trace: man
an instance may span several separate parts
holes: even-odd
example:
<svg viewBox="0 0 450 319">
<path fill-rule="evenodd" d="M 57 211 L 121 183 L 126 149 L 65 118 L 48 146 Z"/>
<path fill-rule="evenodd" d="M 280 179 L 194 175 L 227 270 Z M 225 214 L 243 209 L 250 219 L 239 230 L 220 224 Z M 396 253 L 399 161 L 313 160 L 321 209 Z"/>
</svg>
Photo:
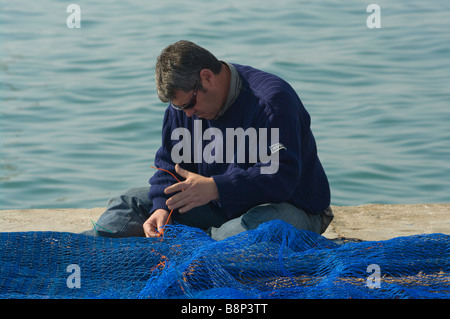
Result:
<svg viewBox="0 0 450 319">
<path fill-rule="evenodd" d="M 254 229 L 264 222 L 280 218 L 298 228 L 322 234 L 333 218 L 330 206 L 330 191 L 328 181 L 317 154 L 316 143 L 310 128 L 310 117 L 296 93 L 289 84 L 277 76 L 246 66 L 220 61 L 208 51 L 189 41 L 179 41 L 165 48 L 157 60 L 155 77 L 158 95 L 161 101 L 170 103 L 165 112 L 162 131 L 162 144 L 155 157 L 155 165 L 158 169 L 150 180 L 150 191 L 146 188 L 133 189 L 109 202 L 107 210 L 100 218 L 95 229 L 85 234 L 116 237 L 139 236 L 156 237 L 164 232 L 164 226 L 174 222 L 202 229 L 215 239 L 220 240 L 247 230 Z"/>
</svg>

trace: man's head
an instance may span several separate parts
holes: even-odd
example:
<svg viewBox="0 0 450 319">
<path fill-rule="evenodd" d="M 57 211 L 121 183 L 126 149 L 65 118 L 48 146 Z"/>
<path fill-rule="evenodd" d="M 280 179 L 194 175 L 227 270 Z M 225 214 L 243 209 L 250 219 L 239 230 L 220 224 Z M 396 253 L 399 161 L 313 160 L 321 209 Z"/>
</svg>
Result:
<svg viewBox="0 0 450 319">
<path fill-rule="evenodd" d="M 156 63 L 155 75 L 156 85 L 158 96 L 162 102 L 171 102 L 174 107 L 185 111 L 188 116 L 197 115 L 208 119 L 213 118 L 213 113 L 217 113 L 220 109 L 223 103 L 223 95 L 228 93 L 226 80 L 222 71 L 224 66 L 215 56 L 205 49 L 189 41 L 182 40 L 170 45 L 163 50 Z"/>
</svg>

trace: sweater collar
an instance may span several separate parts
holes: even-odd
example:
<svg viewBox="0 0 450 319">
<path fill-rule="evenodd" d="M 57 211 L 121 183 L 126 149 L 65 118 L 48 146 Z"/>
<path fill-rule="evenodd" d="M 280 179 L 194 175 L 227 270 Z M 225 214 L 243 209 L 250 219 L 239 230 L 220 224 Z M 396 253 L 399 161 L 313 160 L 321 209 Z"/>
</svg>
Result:
<svg viewBox="0 0 450 319">
<path fill-rule="evenodd" d="M 229 67 L 231 73 L 230 84 L 229 92 L 225 103 L 222 107 L 219 113 L 215 119 L 215 120 L 222 116 L 226 111 L 234 102 L 238 96 L 240 92 L 240 90 L 242 86 L 242 81 L 240 76 L 237 70 L 232 64 L 222 61 L 219 61 Z"/>
</svg>

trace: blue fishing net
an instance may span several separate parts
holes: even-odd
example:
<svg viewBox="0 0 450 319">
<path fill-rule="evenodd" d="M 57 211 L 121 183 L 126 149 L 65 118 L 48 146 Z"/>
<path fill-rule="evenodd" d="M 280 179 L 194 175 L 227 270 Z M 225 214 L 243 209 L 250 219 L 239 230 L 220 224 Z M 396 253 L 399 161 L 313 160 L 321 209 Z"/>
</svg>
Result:
<svg viewBox="0 0 450 319">
<path fill-rule="evenodd" d="M 169 226 L 163 238 L 126 238 L 118 239 L 95 237 L 63 232 L 13 232 L 0 234 L 0 298 L 91 298 L 162 298 L 166 299 L 175 298 L 277 299 L 302 298 L 450 298 L 450 288 L 449 235 L 433 234 L 400 237 L 389 240 L 338 243 L 311 232 L 299 230 L 281 221 L 274 221 L 263 224 L 255 230 L 245 232 L 221 241 L 214 241 L 199 229 L 178 225 Z"/>
</svg>

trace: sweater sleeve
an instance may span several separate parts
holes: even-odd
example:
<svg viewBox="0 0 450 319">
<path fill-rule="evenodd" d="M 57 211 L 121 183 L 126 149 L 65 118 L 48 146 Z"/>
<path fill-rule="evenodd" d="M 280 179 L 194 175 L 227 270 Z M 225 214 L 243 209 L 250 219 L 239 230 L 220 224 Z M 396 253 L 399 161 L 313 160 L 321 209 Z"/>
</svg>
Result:
<svg viewBox="0 0 450 319">
<path fill-rule="evenodd" d="M 150 185 L 149 198 L 152 202 L 153 205 L 152 212 L 158 209 L 162 209 L 169 210 L 166 204 L 167 199 L 171 196 L 164 193 L 164 189 L 176 183 L 177 181 L 172 175 L 160 169 L 163 169 L 171 172 L 181 180 L 181 178 L 175 172 L 175 165 L 171 158 L 171 150 L 172 144 L 171 137 L 171 133 L 176 124 L 176 118 L 169 116 L 171 110 L 167 109 L 164 116 L 162 131 L 162 145 L 158 150 L 155 156 L 154 167 L 159 168 L 149 180 Z"/>
<path fill-rule="evenodd" d="M 252 207 L 264 203 L 276 203 L 287 201 L 292 195 L 300 179 L 302 163 L 301 147 L 302 133 L 302 126 L 298 109 L 294 103 L 302 103 L 293 97 L 284 95 L 276 97 L 276 105 L 266 106 L 266 121 L 265 126 L 268 131 L 278 130 L 278 137 L 274 142 L 273 138 L 268 138 L 267 145 L 269 154 L 271 145 L 274 150 L 269 163 L 265 164 L 261 162 L 258 155 L 258 162 L 246 169 L 232 164 L 224 174 L 213 176 L 219 192 L 219 203 L 226 213 L 228 218 L 236 218 Z M 273 168 L 272 173 L 262 173 L 269 165 Z"/>
</svg>

